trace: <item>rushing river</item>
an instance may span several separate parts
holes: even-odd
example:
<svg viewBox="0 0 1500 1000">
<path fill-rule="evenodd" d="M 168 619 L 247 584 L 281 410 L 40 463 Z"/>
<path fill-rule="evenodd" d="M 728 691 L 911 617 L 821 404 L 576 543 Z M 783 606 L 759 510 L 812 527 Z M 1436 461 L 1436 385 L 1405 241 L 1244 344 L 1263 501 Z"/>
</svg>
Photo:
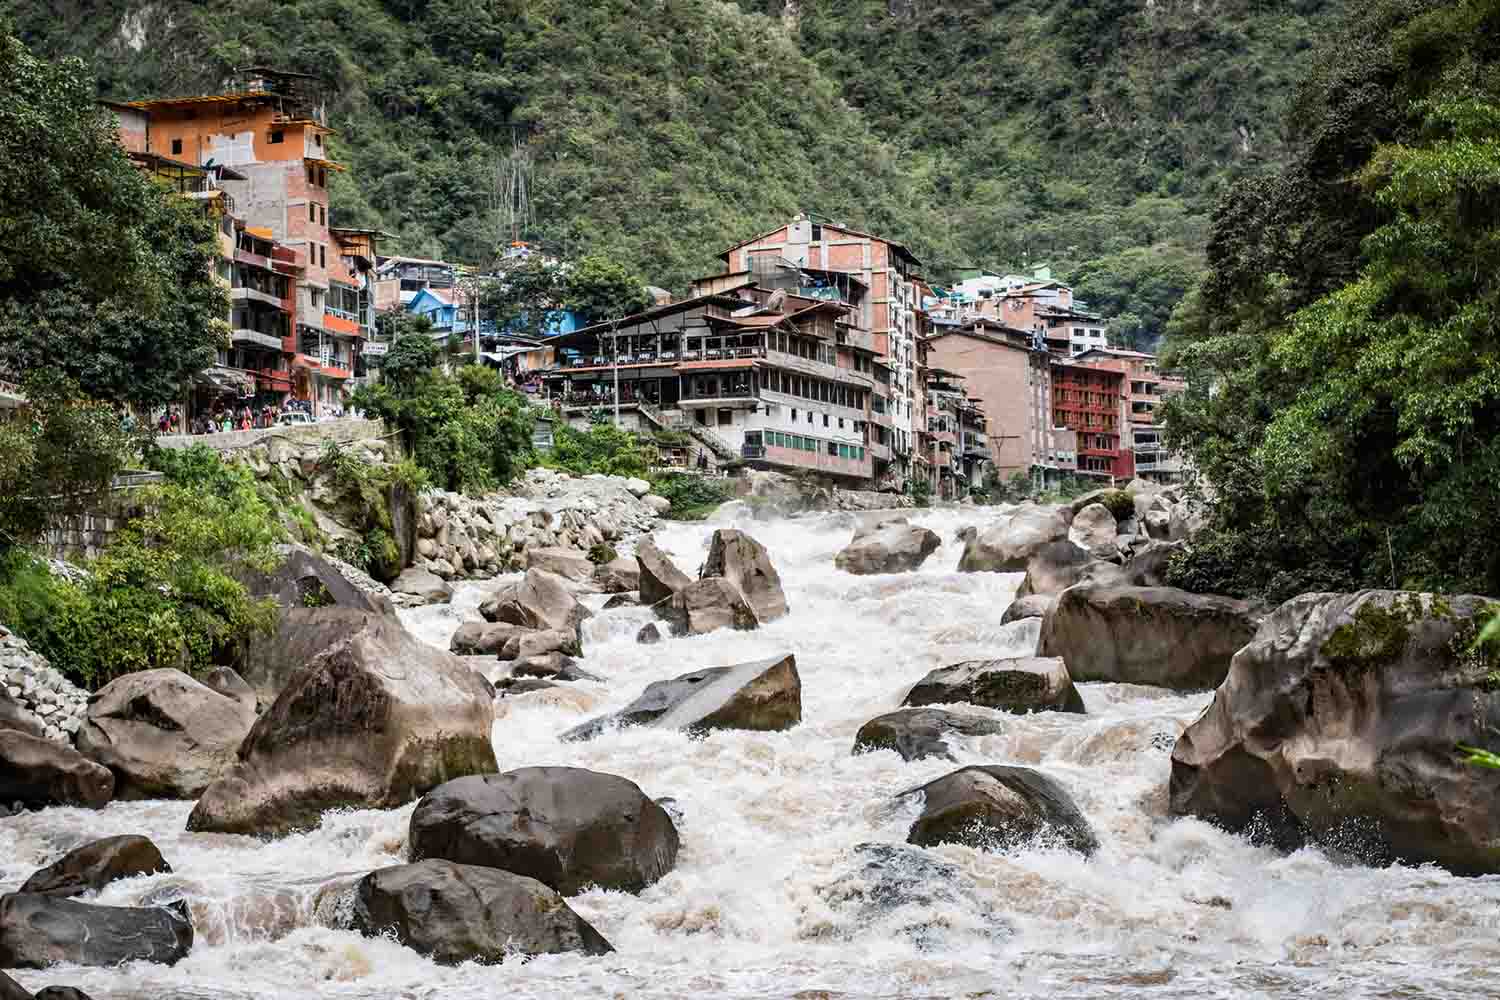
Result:
<svg viewBox="0 0 1500 1000">
<path fill-rule="evenodd" d="M 833 515 L 747 526 L 771 551 L 791 604 L 790 616 L 752 633 L 722 632 L 639 647 L 633 635 L 650 613 L 634 607 L 598 615 L 586 624 L 584 668 L 607 680 L 498 702 L 494 741 L 501 770 L 530 765 L 574 765 L 620 774 L 677 803 L 682 844 L 675 871 L 639 896 L 594 890 L 569 900 L 618 950 L 604 957 L 549 956 L 492 967 L 436 965 L 391 942 L 336 929 L 341 886 L 371 869 L 402 862 L 410 809 L 330 813 L 317 831 L 272 842 L 183 832 L 191 802 L 118 803 L 100 812 L 58 808 L 0 821 L 0 889 L 7 890 L 82 840 L 129 832 L 150 835 L 175 872 L 111 885 L 99 902 L 125 904 L 188 895 L 199 938 L 190 956 L 174 968 L 137 964 L 116 970 L 64 968 L 14 974 L 24 985 L 75 984 L 99 1000 L 236 1000 L 252 998 L 712 997 L 735 998 L 1151 997 L 1488 998 L 1500 995 L 1500 879 L 1456 879 L 1434 868 L 1362 868 L 1309 849 L 1284 857 L 1193 820 L 1169 820 L 1165 808 L 1171 743 L 1211 698 L 1121 685 L 1081 685 L 1088 714 L 1006 717 L 1002 735 L 949 740 L 960 763 L 1023 763 L 1059 778 L 1094 825 L 1103 847 L 1090 861 L 1045 842 L 1004 856 L 951 846 L 893 861 L 878 887 L 859 875 L 875 843 L 901 844 L 917 807 L 892 796 L 954 767 L 936 759 L 908 764 L 891 751 L 852 757 L 853 734 L 867 719 L 897 707 L 905 690 L 931 668 L 970 658 L 1029 654 L 1037 623 L 998 624 L 1020 575 L 957 574 L 956 529 L 991 515 L 975 510 L 929 512 L 913 517 L 942 535 L 945 545 L 919 574 L 858 578 L 834 570 L 833 556 L 850 538 L 848 517 Z M 556 735 L 586 718 L 625 704 L 653 679 L 792 650 L 803 684 L 803 724 L 784 734 L 719 732 L 702 739 L 653 730 L 613 732 L 589 744 L 560 744 Z M 452 605 L 402 612 L 416 634 L 441 648 L 494 583 L 463 585 Z M 658 542 L 690 574 L 701 563 L 712 526 L 672 524 L 658 531 Z"/>
</svg>

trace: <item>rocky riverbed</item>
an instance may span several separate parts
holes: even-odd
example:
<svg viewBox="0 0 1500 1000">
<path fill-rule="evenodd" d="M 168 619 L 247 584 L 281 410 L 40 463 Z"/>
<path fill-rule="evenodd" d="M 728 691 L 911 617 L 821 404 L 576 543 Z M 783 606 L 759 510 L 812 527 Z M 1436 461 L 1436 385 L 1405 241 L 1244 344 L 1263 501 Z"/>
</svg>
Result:
<svg viewBox="0 0 1500 1000">
<path fill-rule="evenodd" d="M 1239 681 L 1240 697 L 1199 722 L 1216 695 L 1184 667 L 1180 689 L 1113 679 L 1064 684 L 1056 656 L 1039 655 L 1073 586 L 1093 594 L 1078 612 L 1106 621 L 1093 644 L 1117 650 L 1109 668 L 1125 678 L 1154 665 L 1133 609 L 1148 606 L 1158 629 L 1189 628 L 1199 613 L 1177 596 L 1132 580 L 1151 571 L 1152 543 L 1090 514 L 1075 534 L 1079 511 L 968 509 L 898 512 L 908 523 L 875 527 L 901 571 L 853 573 L 836 565 L 868 515 L 839 513 L 656 528 L 657 583 L 671 594 L 712 580 L 754 597 L 742 626 L 674 636 L 663 613 L 581 579 L 565 586 L 585 613 L 535 623 L 576 627 L 580 648 L 565 654 L 584 680 L 535 679 L 496 691 L 490 741 L 495 772 L 515 773 L 502 790 L 449 786 L 422 805 L 338 807 L 309 828 L 269 839 L 187 831 L 193 801 L 116 801 L 99 810 L 52 807 L 0 820 L 0 889 L 13 890 L 72 847 L 107 835 L 147 834 L 171 867 L 106 883 L 87 903 L 137 907 L 184 899 L 195 939 L 179 960 L 12 971 L 28 989 L 65 982 L 111 1000 L 214 998 L 580 996 L 1148 998 L 1386 996 L 1477 998 L 1496 994 L 1500 941 L 1491 924 L 1496 882 L 1368 854 L 1359 836 L 1290 845 L 1187 815 L 1206 797 L 1222 807 L 1234 775 L 1211 767 L 1219 750 L 1248 746 L 1269 778 L 1253 788 L 1261 796 L 1282 788 L 1296 807 L 1309 758 L 1250 741 L 1233 721 L 1275 711 L 1272 691 Z M 1284 610 L 1275 627 L 1348 657 L 1351 673 L 1315 673 L 1328 699 L 1360 696 L 1345 680 L 1376 666 L 1398 628 L 1446 650 L 1475 608 L 1367 597 Z M 532 882 L 444 868 L 526 846 L 494 843 L 469 817 L 510 808 L 521 795 L 552 829 L 613 829 L 588 856 L 597 862 L 628 842 L 619 824 L 650 833 L 645 852 L 590 876 L 613 887 L 582 887 L 573 867 L 528 867 Z M 524 574 L 450 581 L 451 600 L 398 613 L 427 653 L 406 653 L 384 688 L 396 700 L 419 688 L 462 626 L 502 616 L 497 590 L 522 607 Z M 482 949 L 494 938 L 481 916 L 455 904 L 448 919 L 381 936 L 414 883 L 445 899 L 544 900 L 550 923 L 525 925 L 537 957 L 491 967 L 452 961 L 454 940 Z M 595 787 L 569 768 L 616 776 L 589 793 L 625 807 L 597 818 L 550 795 L 562 786 Z M 1408 733 L 1425 724 L 1415 658 L 1396 671 Z M 1316 661 L 1279 658 L 1274 641 L 1254 647 L 1252 679 Z M 493 653 L 461 659 L 488 681 L 506 681 L 518 663 Z M 785 613 L 753 549 L 717 531 L 740 530 L 765 549 Z M 1182 660 L 1204 671 L 1230 672 L 1207 643 Z M 1040 599 L 1040 615 L 1004 620 L 1021 588 Z M 1407 769 L 1409 780 L 1430 779 L 1440 762 L 1424 757 Z M 972 702 L 932 703 L 944 684 Z M 862 550 L 859 569 L 882 569 L 882 554 Z M 655 645 L 636 641 L 644 625 L 661 625 Z M 1359 759 L 1318 753 L 1356 775 Z M 1345 614 L 1374 629 L 1340 633 Z M 260 738 L 262 758 L 291 752 Z M 331 616 L 379 614 L 352 608 L 321 609 Z M 1009 559 L 1008 568 L 977 568 L 979 559 Z M 977 823 L 952 825 L 957 808 Z"/>
</svg>

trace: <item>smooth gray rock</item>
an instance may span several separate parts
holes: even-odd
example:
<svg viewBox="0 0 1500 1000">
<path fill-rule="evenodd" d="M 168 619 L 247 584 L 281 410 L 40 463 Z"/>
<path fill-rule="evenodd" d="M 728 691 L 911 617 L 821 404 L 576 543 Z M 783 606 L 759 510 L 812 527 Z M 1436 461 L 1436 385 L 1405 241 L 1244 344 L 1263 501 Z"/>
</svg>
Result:
<svg viewBox="0 0 1500 1000">
<path fill-rule="evenodd" d="M 1030 618 L 1043 618 L 1055 602 L 1055 596 L 1046 594 L 1031 594 L 1024 596 L 1018 596 L 1006 609 L 1001 618 L 1001 625 Z"/>
<path fill-rule="evenodd" d="M 596 567 L 593 576 L 593 582 L 603 592 L 616 595 L 637 591 L 640 585 L 640 573 L 638 561 L 633 557 L 620 556 L 612 560 Z"/>
<path fill-rule="evenodd" d="M 581 623 L 593 614 L 576 599 L 563 578 L 540 569 L 528 569 L 522 580 L 503 585 L 479 607 L 480 614 L 488 621 L 512 624 L 530 629 L 567 631 L 577 634 Z"/>
<path fill-rule="evenodd" d="M 759 627 L 760 621 L 745 596 L 731 580 L 721 577 L 708 577 L 688 584 L 670 598 L 653 606 L 653 612 L 667 624 L 671 633 L 676 636 L 703 634 L 724 628 L 750 630 Z"/>
<path fill-rule="evenodd" d="M 637 632 L 636 641 L 641 644 L 655 644 L 661 641 L 662 637 L 656 623 L 647 623 Z"/>
<path fill-rule="evenodd" d="M 16 730 L 0 730 L 0 803 L 33 806 L 64 805 L 101 809 L 113 798 L 115 779 L 108 769 L 88 759 L 69 746 Z"/>
<path fill-rule="evenodd" d="M 907 708 L 879 716 L 864 724 L 856 735 L 853 750 L 855 754 L 884 749 L 893 749 L 907 762 L 933 757 L 954 760 L 948 741 L 949 736 L 965 736 L 995 735 L 1003 731 L 1004 723 L 994 719 L 931 708 Z"/>
<path fill-rule="evenodd" d="M 0 968 L 44 968 L 59 963 L 108 967 L 134 961 L 173 965 L 189 953 L 195 936 L 185 901 L 180 900 L 166 906 L 144 907 L 102 906 L 39 894 L 11 893 L 0 897 Z"/>
<path fill-rule="evenodd" d="M 369 616 L 365 628 L 307 662 L 250 730 L 239 750 L 240 763 L 206 789 L 188 819 L 188 830 L 274 836 L 317 826 L 324 810 L 342 806 L 392 809 L 452 778 L 496 769 L 490 733 L 494 722 L 493 688 L 460 657 L 432 648 L 411 635 L 394 616 Z"/>
<path fill-rule="evenodd" d="M 692 582 L 689 576 L 676 567 L 667 555 L 658 548 L 649 537 L 638 542 L 636 554 L 641 605 L 652 606 L 669 599 Z"/>
<path fill-rule="evenodd" d="M 1059 508 L 1027 506 L 1016 511 L 1007 523 L 988 528 L 978 533 L 966 543 L 958 568 L 962 572 L 1024 572 L 1031 555 L 1044 544 L 1067 539 L 1070 518 Z"/>
<path fill-rule="evenodd" d="M 454 965 L 466 962 L 497 963 L 511 956 L 578 952 L 598 956 L 614 950 L 594 928 L 574 912 L 557 892 L 533 879 L 492 868 L 457 864 L 435 859 L 382 869 L 365 876 L 356 887 L 352 922 L 354 929 L 368 936 L 392 935 L 402 944 L 440 964 Z"/>
<path fill-rule="evenodd" d="M 759 623 L 767 623 L 788 614 L 787 602 L 779 577 L 764 546 L 747 534 L 736 529 L 717 529 L 712 536 L 708 553 L 699 579 L 723 578 L 733 583 L 743 595 Z"/>
<path fill-rule="evenodd" d="M 551 573 L 566 580 L 581 583 L 591 580 L 596 568 L 585 553 L 573 548 L 555 547 L 528 547 L 523 554 L 524 568 L 528 570 L 535 569 Z"/>
<path fill-rule="evenodd" d="M 240 674 L 231 668 L 221 666 L 213 669 L 203 677 L 202 682 L 209 689 L 243 704 L 247 704 L 253 713 L 256 708 L 258 699 L 253 689 Z"/>
<path fill-rule="evenodd" d="M 1084 713 L 1084 705 L 1061 658 L 1026 657 L 994 660 L 967 661 L 931 671 L 909 691 L 903 702 L 907 707 L 961 702 L 1017 713 L 1052 711 Z"/>
<path fill-rule="evenodd" d="M 417 567 L 407 567 L 389 584 L 389 589 L 395 593 L 418 599 L 428 604 L 445 603 L 451 600 L 453 590 L 450 585 L 428 570 Z"/>
<path fill-rule="evenodd" d="M 1500 717 L 1500 653 L 1473 647 L 1474 635 L 1500 604 L 1477 596 L 1443 596 L 1391 591 L 1363 591 L 1351 594 L 1304 594 L 1283 604 L 1266 619 L 1252 640 L 1238 652 L 1210 707 L 1183 733 L 1172 754 L 1169 807 L 1174 815 L 1192 815 L 1291 849 L 1311 840 L 1367 863 L 1438 864 L 1458 874 L 1500 873 L 1500 772 L 1468 764 L 1456 746 L 1497 747 L 1493 721 Z"/>
<path fill-rule="evenodd" d="M 940 537 L 929 529 L 911 525 L 902 519 L 893 519 L 857 531 L 852 542 L 835 556 L 835 566 L 842 571 L 858 575 L 910 572 L 917 570 L 941 545 Z"/>
<path fill-rule="evenodd" d="M 20 888 L 19 892 L 64 897 L 72 897 L 100 889 L 118 879 L 172 871 L 154 843 L 144 836 L 123 835 L 93 841 L 76 848 L 32 875 Z"/>
<path fill-rule="evenodd" d="M 412 861 L 437 858 L 461 864 L 490 866 L 536 879 L 568 897 L 592 885 L 635 893 L 657 881 L 675 866 L 679 836 L 668 814 L 626 778 L 574 767 L 529 767 L 498 774 L 471 776 L 446 783 L 425 795 L 412 815 L 408 840 Z"/>
<path fill-rule="evenodd" d="M 1090 566 L 1096 565 L 1089 553 L 1069 540 L 1060 540 L 1041 544 L 1028 557 L 1025 569 L 1026 575 L 1017 591 L 1017 597 L 1026 597 L 1034 595 L 1055 595 L 1080 581 Z"/>
<path fill-rule="evenodd" d="M 450 651 L 456 654 L 463 655 L 499 654 L 512 637 L 526 630 L 521 626 L 505 623 L 476 622 L 470 621 L 461 624 L 450 641 Z"/>
<path fill-rule="evenodd" d="M 1083 549 L 1093 558 L 1107 560 L 1118 558 L 1119 548 L 1116 539 L 1118 532 L 1118 523 L 1115 517 L 1103 504 L 1093 503 L 1077 511 L 1069 529 L 1068 540 Z"/>
<path fill-rule="evenodd" d="M 1043 621 L 1039 649 L 1040 655 L 1062 657 L 1074 681 L 1110 681 L 1151 685 L 1181 690 L 1198 690 L 1216 687 L 1227 673 L 1231 657 L 1253 637 L 1261 616 L 1258 607 L 1249 602 L 1215 595 L 1197 595 L 1173 588 L 1128 586 L 1110 583 L 1081 583 L 1064 591 Z"/>
<path fill-rule="evenodd" d="M 788 656 L 696 671 L 648 685 L 636 700 L 619 712 L 589 721 L 562 735 L 564 740 L 592 739 L 609 727 L 643 725 L 696 732 L 717 729 L 775 731 L 789 728 L 801 722 L 801 687 L 794 656 Z"/>
<path fill-rule="evenodd" d="M 41 738 L 45 736 L 45 726 L 41 719 L 12 699 L 4 687 L 0 685 L 0 730 L 10 730 L 19 731 L 35 737 Z"/>
<path fill-rule="evenodd" d="M 238 700 L 216 692 L 178 669 L 164 668 L 133 673 L 118 677 L 90 697 L 86 722 L 77 735 L 78 751 L 111 770 L 115 777 L 115 797 L 120 799 L 195 798 L 236 763 L 238 749 L 256 719 L 253 700 Z"/>
<path fill-rule="evenodd" d="M 923 810 L 910 829 L 907 842 L 928 847 L 950 842 L 986 850 L 1008 851 L 1042 835 L 1054 836 L 1071 849 L 1090 856 L 1099 846 L 1091 827 L 1065 790 L 1052 778 L 1029 768 L 1000 765 L 976 765 L 959 769 L 922 786 L 900 793 L 900 797 L 923 794 Z"/>
</svg>

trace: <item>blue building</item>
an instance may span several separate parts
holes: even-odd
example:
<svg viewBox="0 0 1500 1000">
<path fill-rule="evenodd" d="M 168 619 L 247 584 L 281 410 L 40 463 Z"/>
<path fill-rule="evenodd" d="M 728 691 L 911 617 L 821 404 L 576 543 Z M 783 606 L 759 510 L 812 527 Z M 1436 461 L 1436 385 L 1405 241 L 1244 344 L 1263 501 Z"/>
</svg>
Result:
<svg viewBox="0 0 1500 1000">
<path fill-rule="evenodd" d="M 451 334 L 468 337 L 473 326 L 473 311 L 462 291 L 454 288 L 425 287 L 418 291 L 407 304 L 408 311 L 428 317 L 432 324 L 434 337 L 445 338 Z M 545 338 L 573 332 L 584 325 L 574 313 L 566 310 L 554 309 L 546 312 L 541 336 Z M 525 325 L 525 317 L 502 330 L 497 330 L 495 322 L 480 315 L 479 328 L 481 338 L 503 334 L 516 335 Z"/>
</svg>

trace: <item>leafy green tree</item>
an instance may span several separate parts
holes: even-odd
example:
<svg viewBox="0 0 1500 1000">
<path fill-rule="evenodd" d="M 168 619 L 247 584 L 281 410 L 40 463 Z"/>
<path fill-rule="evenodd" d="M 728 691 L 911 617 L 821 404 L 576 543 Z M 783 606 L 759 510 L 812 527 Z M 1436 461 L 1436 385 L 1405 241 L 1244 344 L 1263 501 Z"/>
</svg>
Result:
<svg viewBox="0 0 1500 1000">
<path fill-rule="evenodd" d="M 556 308 L 563 291 L 563 277 L 559 266 L 540 255 L 532 255 L 505 269 L 501 276 L 485 281 L 481 297 L 481 310 L 493 319 L 498 330 L 506 330 L 524 336 L 540 336 L 544 333 L 548 311 Z"/>
<path fill-rule="evenodd" d="M 30 407 L 7 420 L 0 418 L 0 551 L 36 541 L 51 523 L 103 507 L 113 478 L 124 469 L 140 441 L 116 408 L 80 397 L 76 384 L 46 370 L 33 373 L 24 385 Z"/>
<path fill-rule="evenodd" d="M 651 304 L 651 299 L 640 276 L 618 260 L 604 254 L 590 254 L 579 259 L 567 270 L 563 279 L 563 300 L 565 307 L 589 323 L 640 312 Z"/>
<path fill-rule="evenodd" d="M 395 389 L 411 386 L 418 378 L 431 371 L 440 359 L 441 347 L 431 336 L 432 325 L 427 316 L 400 311 L 383 314 L 378 321 L 381 325 L 381 336 L 391 345 L 381 360 L 380 381 Z"/>
<path fill-rule="evenodd" d="M 1457 4 L 1384 2 L 1359 11 L 1306 84 L 1292 113 L 1303 147 L 1287 170 L 1240 185 L 1222 202 L 1207 253 L 1211 269 L 1201 289 L 1185 299 L 1173 319 L 1171 361 L 1188 370 L 1191 390 L 1166 406 L 1168 439 L 1187 448 L 1215 488 L 1212 530 L 1173 571 L 1196 586 L 1285 596 L 1302 590 L 1371 585 L 1500 591 L 1500 554 L 1475 542 L 1493 519 L 1500 471 L 1500 350 L 1496 312 L 1497 213 L 1500 197 L 1500 85 L 1496 72 L 1500 2 L 1469 0 Z"/>
<path fill-rule="evenodd" d="M 90 398 L 148 404 L 177 400 L 190 376 L 211 364 L 227 337 L 228 297 L 213 275 L 215 253 L 212 225 L 193 204 L 170 193 L 132 166 L 117 143 L 112 115 L 95 104 L 93 79 L 81 61 L 46 62 L 31 55 L 19 40 L 0 36 L 0 369 L 20 374 L 50 369 L 66 374 Z"/>
<path fill-rule="evenodd" d="M 594 424 L 585 431 L 580 431 L 563 424 L 555 429 L 553 449 L 547 457 L 547 464 L 580 475 L 599 473 L 610 475 L 644 477 L 652 464 L 655 450 L 648 440 L 633 432 L 620 429 L 608 422 Z"/>
</svg>

